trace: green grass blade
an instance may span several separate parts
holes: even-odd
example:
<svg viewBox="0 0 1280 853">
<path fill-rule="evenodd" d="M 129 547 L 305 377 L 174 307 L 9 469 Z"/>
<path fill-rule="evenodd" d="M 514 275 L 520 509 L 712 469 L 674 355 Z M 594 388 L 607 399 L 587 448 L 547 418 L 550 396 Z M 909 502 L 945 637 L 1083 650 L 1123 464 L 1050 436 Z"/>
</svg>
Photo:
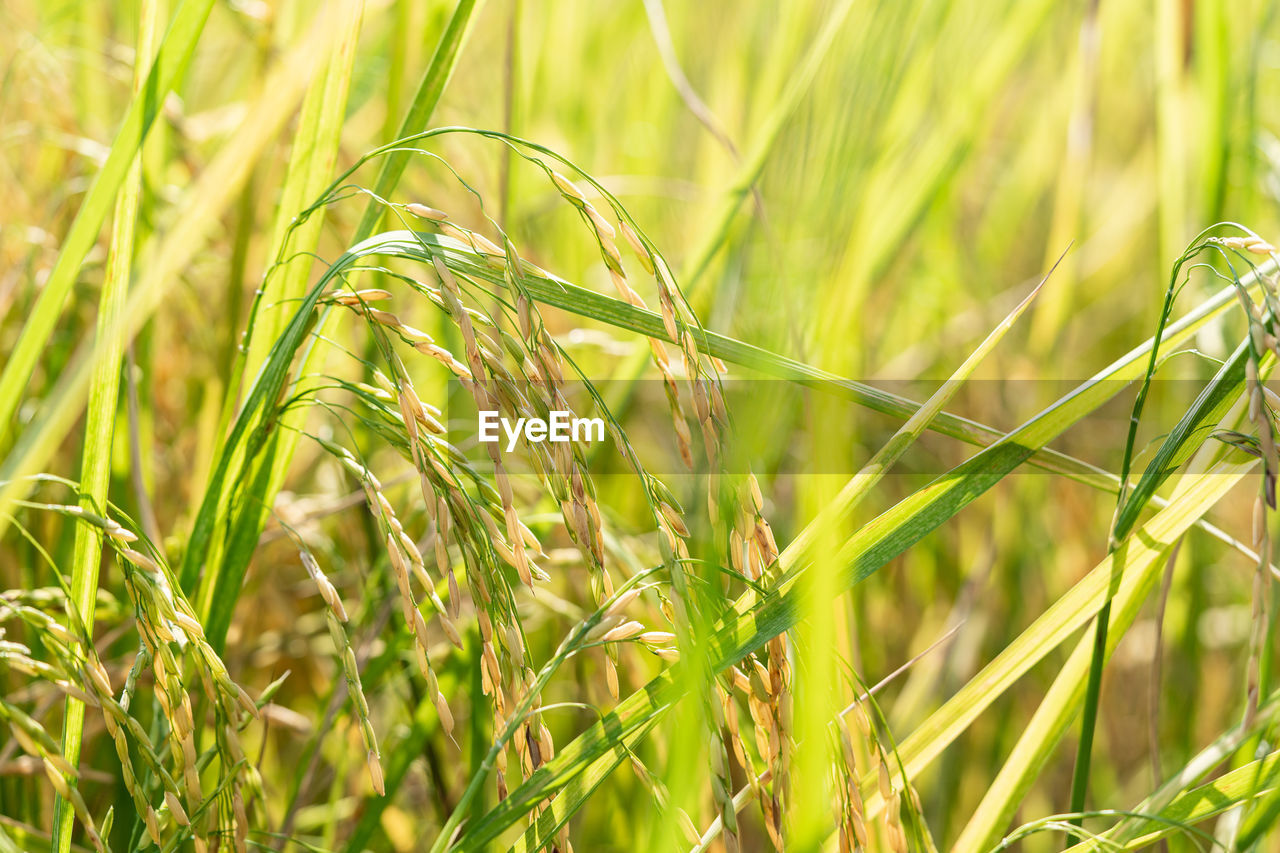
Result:
<svg viewBox="0 0 1280 853">
<path fill-rule="evenodd" d="M 297 224 L 294 211 L 300 210 L 327 185 L 336 163 L 364 9 L 364 0 L 356 0 L 332 11 L 337 37 L 321 72 L 314 78 L 305 97 L 275 224 L 269 258 L 289 258 L 273 267 L 258 297 L 251 321 L 247 354 L 242 365 L 242 377 L 258 376 L 273 344 L 280 335 L 297 301 L 305 295 L 324 220 L 323 209 Z M 243 573 L 257 539 L 247 546 L 230 552 L 228 542 L 217 542 L 201 557 L 207 562 L 196 599 L 197 611 L 207 618 L 216 600 L 229 623 Z M 272 506 L 299 437 L 296 429 L 285 429 L 272 441 L 269 468 L 263 472 L 262 488 L 238 496 L 242 506 L 240 519 L 231 527 L 230 542 L 240 542 L 246 535 L 238 529 L 242 523 L 260 529 Z M 224 629 L 220 618 L 205 624 L 215 646 L 220 648 Z M 307 350 L 310 357 L 321 363 L 328 346 L 320 344 Z M 289 414 L 291 426 L 299 426 L 304 410 Z M 219 495 L 223 507 L 232 503 L 230 494 Z M 305 360 L 299 371 L 305 373 L 308 364 Z"/>
<path fill-rule="evenodd" d="M 906 421 L 920 409 L 920 404 L 862 382 L 851 380 L 742 341 L 708 330 L 694 329 L 699 349 L 730 363 L 807 387 L 841 396 L 871 410 Z M 669 341 L 660 315 L 556 278 L 529 277 L 529 293 L 537 302 L 628 331 Z M 503 281 L 489 266 L 471 261 L 469 248 L 449 238 L 421 232 L 394 231 L 383 234 L 388 253 L 427 260 L 422 244 L 448 252 L 468 275 L 502 285 Z M 1235 305 L 1236 296 L 1232 286 L 1221 289 L 1169 327 L 1166 339 L 1174 347 L 1192 338 L 1197 330 Z M 1048 448 L 1038 448 L 1030 459 L 1030 463 L 1098 488 L 1113 490 L 1118 480 L 1106 472 Z M 944 411 L 929 421 L 928 429 L 986 448 L 1005 437 L 1004 432 Z M 1150 352 L 1149 344 L 1125 357 L 1135 359 Z M 1256 290 L 1257 283 L 1249 278 L 1245 286 Z"/>
<path fill-rule="evenodd" d="M 1176 773 L 1164 782 L 1131 811 L 1133 815 L 1122 820 L 1094 841 L 1078 845 L 1074 849 L 1105 843 L 1125 845 L 1136 840 L 1151 826 L 1150 821 L 1142 816 L 1161 815 L 1173 803 L 1193 789 L 1231 757 L 1246 743 L 1253 729 L 1238 723 L 1201 750 Z M 1264 727 L 1273 723 L 1280 711 L 1280 698 L 1274 696 L 1260 706 L 1255 722 L 1257 726 Z M 1271 795 L 1259 789 L 1263 802 Z"/>
<path fill-rule="evenodd" d="M 358 853 L 368 850 L 759 850 L 1061 851 L 1269 849 L 1280 829 L 1280 588 L 1265 439 L 1251 434 L 1278 398 L 1251 399 L 1241 375 L 1275 371 L 1280 308 L 1280 108 L 1264 96 L 1280 0 L 1245 5 L 807 0 L 794 4 L 626 4 L 461 0 L 136 0 L 0 0 L 0 182 L 8 189 L 0 242 L 0 853 L 50 853 L 239 846 Z M 555 447 L 553 411 L 590 407 L 605 431 Z M 509 426 L 491 454 L 473 415 L 497 407 Z M 1067 245 L 1046 292 L 1019 304 Z"/>
<path fill-rule="evenodd" d="M 1142 358 L 1151 351 L 1151 342 L 1135 349 L 1017 430 L 889 510 L 860 530 L 841 551 L 840 562 L 847 567 L 839 580 L 843 589 L 857 584 L 956 513 L 1061 432 L 1101 406 L 1122 387 L 1123 381 L 1138 378 L 1144 369 Z M 614 712 L 564 748 L 546 767 L 543 775 L 536 774 L 492 811 L 482 826 L 471 828 L 481 839 L 494 837 L 533 805 L 555 791 L 559 779 L 573 776 L 571 767 L 587 767 L 618 742 L 625 742 L 657 709 L 675 700 L 679 694 L 669 676 L 661 676 L 623 702 Z M 794 625 L 802 610 L 797 599 L 796 572 L 792 572 L 762 600 L 750 592 L 737 602 L 732 620 L 718 626 L 713 646 L 718 668 L 727 666 Z M 1179 322 L 1167 328 L 1164 343 L 1173 347 L 1185 339 L 1194 325 Z"/>
<path fill-rule="evenodd" d="M 0 533 L 8 525 L 8 510 L 29 484 L 21 478 L 42 470 L 73 426 L 84 402 L 94 361 L 117 337 L 127 345 L 161 302 L 167 289 L 203 247 L 219 223 L 220 214 L 230 207 L 262 152 L 293 113 L 316 66 L 315 57 L 324 54 L 334 34 L 329 28 L 317 24 L 275 63 L 266 76 L 260 97 L 250 107 L 240 128 L 198 178 L 184 204 L 201 215 L 183 216 L 161 239 L 138 253 L 143 260 L 121 322 L 115 325 L 110 334 L 82 347 L 60 378 L 41 409 L 0 465 Z"/>
<path fill-rule="evenodd" d="M 1249 471 L 1252 465 L 1225 463 L 1203 474 L 1186 475 L 1184 492 L 1057 602 L 918 729 L 899 748 L 910 773 L 926 765 L 1022 673 L 1086 623 L 1114 593 L 1112 625 L 1107 647 L 1109 654 L 1134 618 L 1156 581 L 1167 549 L 1193 522 L 1230 491 Z M 1092 658 L 1092 635 L 1080 640 L 1005 766 L 958 841 L 955 850 L 986 850 L 1008 819 L 1030 780 L 1025 768 L 1045 762 L 1083 701 L 1087 674 Z"/>
<path fill-rule="evenodd" d="M 1155 577 L 1165 547 L 1232 488 L 1252 468 L 1252 463 L 1219 466 L 1210 472 L 1188 478 L 1188 485 L 1181 499 L 1151 520 L 1125 555 L 1108 558 L 1067 594 L 897 749 L 910 778 L 924 768 L 995 699 L 1031 667 L 1092 618 L 1107 598 L 1113 577 L 1121 577 L 1118 613 L 1125 616 L 1131 601 L 1135 611 Z M 633 748 L 652 719 L 680 698 L 678 683 L 667 672 L 627 698 L 611 713 L 564 748 L 460 839 L 458 850 L 477 850 L 499 835 L 541 800 L 559 789 L 587 767 L 599 769 L 610 764 L 609 754 L 621 743 Z M 719 626 L 710 648 L 718 670 L 726 667 L 795 624 L 804 609 L 793 583 L 786 592 L 772 591 L 760 604 Z M 1074 684 L 1083 694 L 1083 675 L 1089 659 L 1087 642 L 1072 659 L 1080 670 Z M 874 794 L 875 779 L 865 779 L 868 814 L 875 814 L 882 805 Z M 842 588 L 856 582 L 856 568 L 841 577 Z"/>
<path fill-rule="evenodd" d="M 1120 487 L 1115 521 L 1109 539 L 1109 548 L 1115 550 L 1130 532 L 1139 512 L 1167 476 L 1203 444 L 1213 426 L 1223 417 L 1242 386 L 1244 366 L 1249 356 L 1249 344 L 1241 344 L 1164 442 L 1132 495 L 1126 493 L 1137 442 L 1137 432 L 1151 384 L 1158 365 L 1159 346 L 1153 347 L 1145 376 L 1136 396 L 1129 422 L 1120 475 Z M 1111 613 L 1109 602 L 1099 613 L 1095 624 L 1093 656 L 1089 672 L 1072 785 L 1069 813 L 1083 814 L 1088 789 L 1092 748 L 1106 654 Z M 1157 324 L 1156 338 L 1160 337 L 1171 315 L 1183 268 L 1199 251 L 1201 245 L 1192 245 L 1174 264 Z M 1079 827 L 1082 821 L 1076 817 L 1072 822 Z"/>
<path fill-rule="evenodd" d="M 856 4 L 850 0 L 843 0 L 831 12 L 798 66 L 789 78 L 786 86 L 747 149 L 703 238 L 684 266 L 679 281 L 691 298 L 701 291 L 706 269 L 722 246 L 743 203 L 760 177 L 783 130 L 805 97 L 850 13 Z"/>
<path fill-rule="evenodd" d="M 1202 445 L 1238 396 L 1244 384 L 1244 365 L 1249 356 L 1247 342 L 1240 345 L 1162 444 L 1132 494 L 1120 496 L 1122 501 L 1111 536 L 1112 548 L 1128 535 L 1142 510 L 1161 483 Z M 1092 659 L 1089 671 L 1069 811 L 1076 814 L 1084 812 L 1091 760 L 1091 751 L 1101 689 L 1102 671 L 1107 653 L 1111 612 L 1109 603 L 1099 612 L 1095 626 Z M 1140 416 L 1142 396 L 1146 389 L 1145 383 L 1130 423 L 1130 432 L 1121 479 L 1126 481 L 1128 465 L 1134 446 L 1136 425 Z"/>
<path fill-rule="evenodd" d="M 297 429 L 283 429 L 270 446 L 271 470 L 233 521 L 227 542 L 211 544 L 214 570 L 203 574 L 200 603 L 209 617 L 208 630 L 216 646 L 220 645 L 238 597 L 238 590 L 276 494 L 282 486 L 299 437 Z M 351 53 L 346 53 L 341 83 L 343 92 L 330 91 L 333 77 L 320 98 L 327 112 L 316 127 L 313 141 L 298 140 L 307 152 L 321 140 L 333 141 L 325 158 L 309 157 L 306 183 L 298 182 L 296 192 L 281 203 L 281 225 L 288 224 L 309 199 L 321 197 L 332 174 L 342 110 L 333 106 L 340 96 L 343 104 L 350 71 Z M 474 0 L 464 0 L 458 5 L 437 47 L 432 63 L 401 126 L 411 134 L 428 122 L 455 66 L 475 4 Z M 255 327 L 243 377 L 258 377 L 273 345 L 279 339 L 287 311 L 306 290 L 309 259 L 295 258 L 285 268 L 285 276 L 294 271 L 276 299 L 263 297 L 252 321 Z M 290 254 L 307 247 L 314 250 L 322 218 L 317 211 L 293 231 L 281 230 L 275 253 L 283 252 L 286 238 Z M 407 162 L 393 153 L 384 165 L 375 190 L 377 195 L 391 194 Z M 215 503 L 205 503 L 209 508 L 225 506 L 240 477 L 223 480 L 224 490 Z M 311 348 L 298 369 L 298 376 L 306 376 L 315 359 L 322 358 L 323 345 Z M 374 227 L 382 207 L 372 200 L 365 215 L 374 217 L 367 227 Z M 260 311 L 270 311 L 277 322 L 258 329 Z M 304 408 L 288 414 L 288 425 L 297 426 L 306 413 Z M 184 584 L 195 580 L 189 576 L 184 563 Z"/>
<path fill-rule="evenodd" d="M 476 0 L 459 0 L 433 55 L 431 63 L 424 75 L 410 108 L 402 120 L 397 136 L 402 139 L 421 133 L 427 126 L 455 68 L 477 4 Z M 388 198 L 397 186 L 410 158 L 410 152 L 393 152 L 385 158 L 371 191 L 380 198 Z M 353 242 L 361 242 L 373 233 L 382 217 L 383 205 L 371 199 L 357 228 Z"/>
<path fill-rule="evenodd" d="M 1097 850 L 1118 851 L 1150 849 L 1156 842 L 1177 832 L 1180 825 L 1193 826 L 1275 791 L 1280 780 L 1280 751 L 1276 751 L 1225 773 L 1215 780 L 1179 794 L 1167 805 L 1153 815 L 1159 820 L 1135 819 L 1135 823 L 1152 827 L 1151 831 L 1123 842 L 1095 841 L 1078 844 L 1068 849 L 1074 853 Z M 1239 849 L 1249 849 L 1242 841 Z"/>
<path fill-rule="evenodd" d="M 107 505 L 123 346 L 118 340 L 97 358 L 89 392 L 80 476 L 80 505 L 88 512 L 103 514 Z M 104 337 L 120 322 L 125 308 L 133 260 L 135 227 L 142 190 L 140 157 L 135 156 L 115 203 L 112 232 L 97 321 L 98 334 Z M 102 548 L 102 532 L 89 524 L 75 526 L 71 585 L 72 603 L 92 641 Z M 149 70 L 141 61 L 153 52 L 159 20 L 158 0 L 142 0 L 136 56 L 141 60 L 134 70 L 133 91 L 137 103 Z M 84 703 L 73 697 L 66 697 L 62 739 L 62 754 L 73 767 L 79 762 L 85 714 Z M 52 846 L 59 853 L 69 853 L 75 816 L 72 806 L 59 794 L 55 799 Z"/>
<path fill-rule="evenodd" d="M 881 516 L 847 545 L 840 557 L 850 565 L 839 581 L 847 587 L 868 575 L 960 509 L 1062 431 L 1100 406 L 1127 381 L 1140 375 L 1139 359 L 1149 351 L 1150 344 L 1140 347 L 1016 431 L 936 482 L 934 486 Z M 386 253 L 423 260 L 431 240 L 404 233 L 378 236 L 352 249 L 333 266 L 301 306 L 268 360 L 262 376 L 255 385 L 227 445 L 229 449 L 247 441 L 246 459 L 269 440 L 270 422 L 263 415 L 284 384 L 294 353 L 303 341 L 312 311 L 323 288 L 361 257 Z M 611 719 L 567 746 L 544 776 L 530 779 L 529 800 L 513 797 L 498 807 L 508 814 L 521 803 L 533 804 L 555 791 L 545 787 L 553 773 L 569 772 L 574 762 L 590 764 L 629 730 L 643 727 L 654 710 L 679 694 L 661 679 L 623 703 Z M 740 616 L 721 627 L 715 646 L 720 665 L 725 665 L 794 624 L 799 612 L 796 597 L 782 588 L 754 610 L 754 596 L 739 603 Z M 589 313 L 602 321 L 645 326 L 651 318 L 598 295 L 566 290 L 558 281 L 541 283 L 541 299 L 574 304 L 579 314 Z M 1166 344 L 1175 345 L 1194 333 L 1199 322 L 1179 322 L 1166 331 Z M 458 248 L 438 243 L 459 267 L 475 257 Z M 189 554 L 202 554 L 199 524 L 191 542 Z M 225 464 L 215 474 L 215 481 L 229 479 Z M 208 495 L 217 494 L 221 484 L 211 483 Z"/>
<path fill-rule="evenodd" d="M 841 491 L 834 501 L 788 548 L 782 559 L 789 563 L 797 563 L 811 556 L 812 547 L 817 541 L 813 531 L 823 528 L 835 530 L 924 431 L 1039 295 L 1047 276 L 993 330 L 926 402 L 908 420 Z M 621 746 L 593 761 L 578 779 L 587 779 L 587 785 L 576 779 L 572 786 L 559 792 L 513 849 L 520 851 L 537 851 L 551 843 L 562 824 L 584 804 L 600 781 L 626 758 L 626 749 Z M 637 740 L 645 736 L 643 730 L 634 734 Z"/>
<path fill-rule="evenodd" d="M 332 24 L 341 35 L 332 46 L 321 73 L 313 79 L 304 98 L 287 172 L 273 226 L 268 258 L 280 258 L 288 248 L 289 259 L 273 267 L 262 288 L 252 323 L 252 333 L 244 373 L 251 377 L 256 375 L 270 346 L 288 319 L 289 303 L 305 293 L 312 262 L 324 221 L 324 210 L 295 225 L 295 214 L 324 189 L 335 166 L 364 6 L 363 1 L 346 4 Z"/>
<path fill-rule="evenodd" d="M 891 115 L 886 121 L 901 131 L 882 141 L 884 155 L 870 170 L 869 185 L 862 189 L 857 225 L 834 280 L 842 283 L 835 298 L 827 307 L 828 335 L 853 319 L 872 282 L 877 281 L 906 239 L 924 207 L 930 203 L 976 133 L 980 133 L 980 123 L 1042 29 L 1046 17 L 1057 4 L 1040 0 L 1012 4 L 1003 26 L 996 31 L 966 78 L 963 97 L 950 98 L 927 124 L 928 134 L 921 144 L 909 144 L 904 135 L 920 131 Z M 917 63 L 919 81 L 904 83 L 904 89 L 922 94 L 930 85 L 927 62 Z M 900 98 L 897 103 L 909 114 L 920 107 L 914 98 Z M 1052 252 L 1066 247 L 1051 246 Z"/>
<path fill-rule="evenodd" d="M 1034 780 L 1035 773 L 1047 762 L 1085 700 L 1088 671 L 1093 662 L 1093 636 L 1085 636 L 1076 647 L 1022 733 L 1014 749 L 957 842 L 956 851 L 977 851 L 987 849 L 997 838 Z M 1164 535 L 1152 535 L 1150 523 L 1113 553 L 1127 566 L 1138 555 L 1137 577 L 1123 578 L 1112 602 L 1112 611 L 1105 653 L 1108 658 L 1129 626 L 1133 623 L 1158 579 L 1162 558 L 1186 525 L 1174 528 Z M 1252 469 L 1252 463 L 1223 463 L 1204 474 L 1188 474 L 1183 482 L 1186 491 L 1174 505 L 1193 515 L 1201 515 Z"/>
<path fill-rule="evenodd" d="M 909 778 L 924 768 L 1018 677 L 1087 622 L 1106 599 L 1113 574 L 1121 573 L 1121 596 L 1149 583 L 1164 547 L 1145 544 L 1171 541 L 1232 487 L 1252 466 L 1247 463 L 1221 467 L 1193 479 L 1182 499 L 1153 518 L 1127 556 L 1108 558 L 1031 626 L 1026 632 L 898 747 Z M 679 699 L 678 682 L 666 672 L 629 697 L 602 720 L 566 746 L 459 840 L 459 850 L 479 850 L 538 802 L 559 789 L 584 768 L 607 765 L 609 754 L 620 744 L 634 746 L 653 717 Z M 787 592 L 773 591 L 752 610 L 733 614 L 731 620 L 718 626 L 711 648 L 718 669 L 724 668 L 792 626 L 804 610 L 793 583 Z M 874 814 L 882 804 L 869 792 L 876 787 L 874 778 L 863 783 L 868 790 L 868 814 Z M 856 576 L 851 570 L 842 576 L 841 587 L 851 586 Z M 1082 656 L 1080 665 L 1087 666 L 1087 656 Z"/>
<path fill-rule="evenodd" d="M 1239 395 L 1244 383 L 1244 366 L 1248 356 L 1247 344 L 1241 344 L 1175 427 L 1159 448 L 1118 514 L 1115 529 L 1117 537 L 1124 538 L 1132 528 L 1139 514 L 1159 486 L 1201 446 Z"/>
<path fill-rule="evenodd" d="M 96 241 L 100 229 L 159 111 L 161 104 L 187 66 L 213 5 L 213 0 L 184 0 L 175 12 L 171 25 L 161 44 L 145 83 L 132 101 L 104 163 L 89 189 L 66 236 L 56 262 L 0 374 L 0 450 L 11 446 L 14 415 L 20 405 L 25 387 L 48 341 L 83 262 Z"/>
<path fill-rule="evenodd" d="M 819 530 L 837 528 L 851 515 L 852 511 L 938 416 L 986 357 L 1036 299 L 1052 271 L 1003 319 L 924 405 L 917 409 L 897 432 L 841 490 L 813 521 L 789 544 L 782 558 L 785 564 L 794 565 L 810 559 Z"/>
<path fill-rule="evenodd" d="M 523 834 L 511 845 L 511 853 L 535 853 L 553 845 L 560 830 L 587 801 L 605 779 L 630 756 L 629 744 L 637 743 L 650 733 L 659 720 L 656 715 L 646 723 L 638 727 L 627 737 L 572 777 L 538 815 Z M 470 833 L 464 833 L 455 850 L 464 851 L 485 849 L 484 845 L 473 845 L 469 839 Z"/>
</svg>

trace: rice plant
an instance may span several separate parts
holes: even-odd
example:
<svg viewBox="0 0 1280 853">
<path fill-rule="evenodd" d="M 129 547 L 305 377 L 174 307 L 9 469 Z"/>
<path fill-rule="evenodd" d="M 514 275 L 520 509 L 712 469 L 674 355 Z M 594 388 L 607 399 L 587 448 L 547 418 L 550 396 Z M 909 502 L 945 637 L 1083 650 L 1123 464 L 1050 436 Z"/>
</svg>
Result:
<svg viewBox="0 0 1280 853">
<path fill-rule="evenodd" d="M 1280 572 L 1274 565 L 1280 294 L 1272 4 L 972 2 L 712 4 L 332 0 L 326 4 L 141 0 L 113 5 L 12 1 L 1 11 L 4 215 L 0 230 L 0 851 L 711 851 L 1280 850 L 1277 660 Z"/>
</svg>

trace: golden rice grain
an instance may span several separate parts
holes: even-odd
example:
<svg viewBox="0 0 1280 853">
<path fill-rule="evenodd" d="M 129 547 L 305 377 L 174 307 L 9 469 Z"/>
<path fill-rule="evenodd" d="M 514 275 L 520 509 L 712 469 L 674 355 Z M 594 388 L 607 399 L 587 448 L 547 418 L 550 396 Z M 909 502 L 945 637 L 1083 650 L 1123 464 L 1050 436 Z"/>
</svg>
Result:
<svg viewBox="0 0 1280 853">
<path fill-rule="evenodd" d="M 551 179 L 563 194 L 574 200 L 581 202 L 585 202 L 586 198 L 578 187 L 569 179 L 555 170 L 551 170 L 550 175 Z"/>
<path fill-rule="evenodd" d="M 410 203 L 405 205 L 405 209 L 414 216 L 436 222 L 442 222 L 448 219 L 448 215 L 442 211 L 419 203 Z"/>
<path fill-rule="evenodd" d="M 625 219 L 620 221 L 620 228 L 624 238 L 640 263 L 649 275 L 654 275 L 654 267 L 650 252 L 641 239 Z"/>
<path fill-rule="evenodd" d="M 386 792 L 384 776 L 379 754 L 373 750 L 367 751 L 367 762 L 372 786 L 375 792 L 380 796 L 384 796 Z"/>
</svg>

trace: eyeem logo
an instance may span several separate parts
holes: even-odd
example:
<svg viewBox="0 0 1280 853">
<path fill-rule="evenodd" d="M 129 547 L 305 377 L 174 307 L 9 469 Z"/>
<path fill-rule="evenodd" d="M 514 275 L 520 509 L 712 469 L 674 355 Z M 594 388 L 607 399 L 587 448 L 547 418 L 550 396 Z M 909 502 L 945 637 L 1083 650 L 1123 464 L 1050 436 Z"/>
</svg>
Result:
<svg viewBox="0 0 1280 853">
<path fill-rule="evenodd" d="M 530 443 L 582 441 L 591 442 L 604 440 L 605 426 L 602 418 L 578 418 L 568 411 L 557 410 L 550 412 L 550 419 L 519 417 L 513 424 L 511 420 L 503 417 L 496 411 L 479 411 L 479 441 L 486 443 L 500 442 L 499 427 L 507 439 L 506 452 L 512 452 L 522 434 Z"/>
</svg>

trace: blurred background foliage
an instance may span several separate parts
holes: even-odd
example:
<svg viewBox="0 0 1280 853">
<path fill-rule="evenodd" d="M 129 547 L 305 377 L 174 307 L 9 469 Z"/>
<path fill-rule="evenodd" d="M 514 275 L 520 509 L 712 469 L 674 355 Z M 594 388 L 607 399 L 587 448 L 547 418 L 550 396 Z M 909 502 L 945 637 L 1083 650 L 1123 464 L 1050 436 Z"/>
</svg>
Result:
<svg viewBox="0 0 1280 853">
<path fill-rule="evenodd" d="M 1274 238 L 1280 230 L 1280 45 L 1275 3 L 1258 0 L 723 2 L 484 0 L 431 124 L 504 129 L 566 154 L 617 196 L 669 259 L 707 327 L 845 376 L 871 381 L 908 380 L 927 395 L 1059 258 L 1064 259 L 1030 314 L 978 372 L 992 383 L 954 411 L 1005 431 L 1150 336 L 1171 263 L 1201 228 L 1227 218 Z M 313 2 L 219 2 L 144 151 L 139 258 L 192 217 L 207 225 L 133 346 L 117 422 L 111 495 L 137 518 L 146 493 L 167 550 L 180 555 L 217 449 L 236 348 L 266 263 L 278 207 L 306 65 L 279 132 L 246 152 L 230 203 L 204 208 L 191 189 L 214 160 L 251 132 L 244 118 L 267 96 L 268 71 L 305 39 L 319 12 Z M 959 632 L 879 695 L 893 730 L 904 735 L 1100 559 L 1113 504 L 1080 484 L 1039 473 L 1009 478 L 836 605 L 834 648 L 868 682 L 878 681 L 963 619 Z M 11 350 L 129 100 L 139 4 L 8 0 L 0 8 L 0 353 Z M 1182 551 L 1164 627 L 1166 674 L 1159 734 L 1166 765 L 1178 766 L 1235 718 L 1244 659 L 1251 566 L 1218 544 L 1192 537 Z M 335 673 L 317 604 L 287 537 L 270 527 L 247 580 L 226 654 L 231 672 L 260 688 L 287 669 L 294 673 L 275 701 L 300 715 L 279 719 L 261 748 L 268 787 L 286 791 Z M 435 0 L 375 0 L 366 5 L 337 157 L 339 169 L 392 138 L 453 6 Z M 434 143 L 530 260 L 577 284 L 608 292 L 607 271 L 572 213 L 546 184 L 495 144 L 453 135 Z M 940 846 L 958 833 L 1062 660 L 1052 654 L 982 717 L 916 783 Z M 1146 617 L 1127 635 L 1106 677 L 1092 796 L 1097 803 L 1136 803 L 1151 786 L 1145 689 L 1155 648 L 1155 626 Z M 467 776 L 458 748 L 436 732 L 373 830 L 373 849 L 413 850 L 439 826 Z M 744 404 L 744 431 L 779 438 L 763 470 L 774 527 L 783 543 L 812 516 L 817 479 L 794 476 L 807 442 L 824 443 L 814 411 Z M 276 513 L 320 531 L 337 574 L 365 559 L 358 515 L 338 513 L 351 490 L 303 444 Z M 86 262 L 15 419 L 27 425 L 96 321 L 107 234 Z M 647 800 L 628 774 L 614 774 L 574 825 L 580 850 L 645 849 Z M 296 826 L 332 849 L 367 807 L 363 780 L 347 781 L 342 741 L 331 738 L 323 757 L 332 769 L 306 795 Z M 560 314 L 551 322 L 590 377 L 626 378 L 645 342 Z M 426 202 L 461 221 L 481 221 L 476 201 L 442 168 L 413 160 L 393 200 Z M 389 752 L 406 738 L 414 699 L 395 668 L 370 673 L 364 687 L 379 698 Z M 831 471 L 857 471 L 892 421 L 843 408 L 842 441 Z M 1023 804 L 1022 819 L 1064 810 L 1073 751 L 1066 745 Z M 26 544 L 10 536 L 0 547 L 0 587 L 46 586 Z M 358 200 L 329 208 L 318 254 L 332 260 L 348 245 L 364 206 Z M 1210 325 L 1195 342 L 1207 357 L 1223 358 L 1244 327 L 1233 318 Z M 29 520 L 58 563 L 70 559 L 63 520 Z M 972 451 L 935 435 L 909 458 L 936 473 L 928 452 L 958 461 Z M 569 571 L 551 584 L 548 612 L 585 603 Z M 1186 400 L 1156 398 L 1145 440 L 1170 428 Z M 1244 537 L 1248 496 L 1222 503 L 1210 518 Z M 891 477 L 863 510 L 869 519 L 919 482 Z M 1213 372 L 1210 358 L 1174 358 L 1161 375 L 1197 378 Z M 66 439 L 48 469 L 76 472 L 80 439 Z M 1092 448 L 1088 434 L 1073 446 L 1084 458 L 1113 459 L 1117 446 Z M 354 350 L 365 345 L 348 324 L 332 334 Z M 590 663 L 577 676 L 584 692 L 600 690 Z M 559 743 L 581 724 L 562 717 L 552 725 Z M 626 484 L 612 501 L 625 531 Z M 405 322 L 437 325 L 427 305 Z M 445 676 L 461 685 L 469 676 L 464 660 Z M 1184 307 L 1211 287 L 1194 278 Z M 0 775 L 0 802 L 19 790 Z"/>
</svg>

